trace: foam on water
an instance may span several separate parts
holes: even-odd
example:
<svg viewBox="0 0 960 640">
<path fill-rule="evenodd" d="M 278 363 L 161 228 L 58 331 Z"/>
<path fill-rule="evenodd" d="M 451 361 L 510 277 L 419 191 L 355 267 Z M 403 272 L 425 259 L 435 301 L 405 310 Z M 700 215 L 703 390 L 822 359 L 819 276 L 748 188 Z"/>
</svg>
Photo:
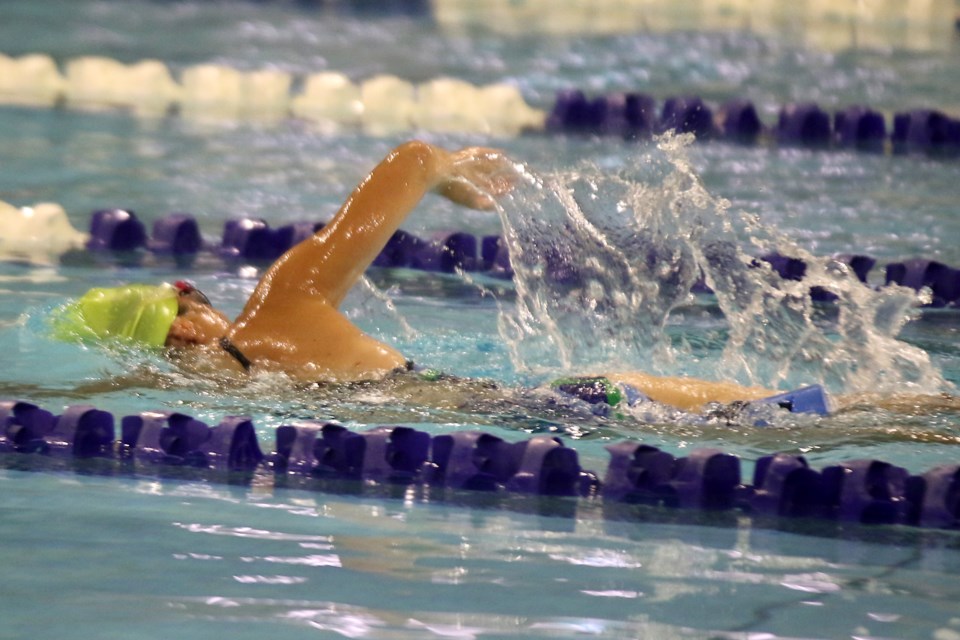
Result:
<svg viewBox="0 0 960 640">
<path fill-rule="evenodd" d="M 715 357 L 696 363 L 696 375 L 780 388 L 820 382 L 835 392 L 875 391 L 933 393 L 948 386 L 925 352 L 896 338 L 920 300 L 915 291 L 895 286 L 876 288 L 862 284 L 843 260 L 814 256 L 753 215 L 732 210 L 727 200 L 707 192 L 686 153 L 692 137 L 667 134 L 640 151 L 629 166 L 586 165 L 566 173 L 527 176 L 527 184 L 512 195 L 500 212 L 515 271 L 516 305 L 501 310 L 499 329 L 517 369 L 534 375 L 631 369 L 663 374 L 689 374 L 691 365 L 685 346 L 672 344 L 667 330 L 672 314 L 695 303 L 691 290 L 701 277 L 714 293 L 725 324 L 725 344 Z M 808 266 L 803 281 L 785 279 L 758 257 L 773 253 L 802 259 Z M 815 304 L 808 292 L 816 285 L 838 296 L 833 305 Z"/>
</svg>

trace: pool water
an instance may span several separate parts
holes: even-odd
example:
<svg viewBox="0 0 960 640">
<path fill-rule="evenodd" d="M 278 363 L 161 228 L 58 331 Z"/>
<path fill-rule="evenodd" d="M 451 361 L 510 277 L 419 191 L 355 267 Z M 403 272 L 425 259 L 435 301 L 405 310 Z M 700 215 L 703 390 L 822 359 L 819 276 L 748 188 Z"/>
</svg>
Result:
<svg viewBox="0 0 960 640">
<path fill-rule="evenodd" d="M 266 474 L 243 486 L 173 478 L 106 476 L 20 459 L 0 472 L 1 638 L 42 637 L 373 637 L 798 637 L 960 638 L 958 539 L 950 532 L 754 523 L 721 515 L 608 512 L 590 501 L 432 500 L 423 493 L 274 487 Z M 0 199 L 20 206 L 48 200 L 62 204 L 76 227 L 86 229 L 92 209 L 130 207 L 147 223 L 170 211 L 190 211 L 213 243 L 229 217 L 259 217 L 273 225 L 329 219 L 353 186 L 395 145 L 414 135 L 449 147 L 482 144 L 500 147 L 551 188 L 523 188 L 505 203 L 502 215 L 458 209 L 429 197 L 403 227 L 421 235 L 452 229 L 490 235 L 509 225 L 524 238 L 568 214 L 554 196 L 572 192 L 593 225 L 615 241 L 649 216 L 675 210 L 699 212 L 699 228 L 687 216 L 661 217 L 664 244 L 706 228 L 703 243 L 659 245 L 700 248 L 732 224 L 747 243 L 821 256 L 862 252 L 885 263 L 919 255 L 959 267 L 956 159 L 719 143 L 678 143 L 532 134 L 512 138 L 416 131 L 377 136 L 355 129 L 321 132 L 293 120 L 269 124 L 137 118 L 125 113 L 0 106 Z M 510 80 L 536 108 L 549 109 L 556 90 L 573 86 L 592 92 L 640 89 L 658 97 L 698 94 L 709 100 L 749 96 L 769 123 L 782 103 L 810 99 L 829 109 L 862 102 L 888 113 L 918 107 L 957 109 L 957 38 L 932 29 L 934 47 L 911 47 L 895 37 L 887 47 L 819 49 L 796 35 L 818 27 L 816 19 L 779 33 L 713 27 L 612 34 L 583 33 L 508 35 L 474 22 L 454 28 L 427 11 L 381 14 L 294 2 L 14 2 L 0 8 L 3 54 L 42 51 L 60 62 L 94 53 L 127 62 L 154 56 L 175 69 L 210 60 L 244 70 L 275 66 L 300 74 L 333 68 L 357 80 L 386 72 L 417 82 L 448 74 L 478 84 Z M 917 472 L 960 459 L 960 412 L 948 406 L 895 412 L 866 406 L 827 418 L 785 416 L 770 429 L 637 414 L 602 419 L 576 407 L 563 412 L 482 404 L 442 408 L 377 390 L 295 390 L 271 376 L 227 388 L 186 374 L 154 353 L 72 346 L 51 340 L 44 317 L 89 287 L 190 278 L 227 314 L 237 314 L 256 281 L 256 267 L 235 267 L 208 256 L 187 269 L 151 256 L 136 266 L 90 257 L 52 266 L 0 264 L 0 397 L 28 400 L 53 411 L 84 402 L 121 416 L 151 409 L 178 410 L 214 424 L 227 415 L 250 415 L 265 448 L 280 424 L 337 418 L 352 427 L 405 423 L 435 434 L 477 427 L 511 441 L 552 432 L 576 449 L 585 468 L 603 472 L 608 461 L 604 445 L 630 437 L 679 454 L 712 445 L 741 456 L 747 473 L 757 457 L 778 451 L 804 454 L 815 468 L 851 458 L 878 458 Z M 561 301 L 551 308 L 562 328 L 559 351 L 515 336 L 516 308 L 533 300 L 511 281 L 482 274 L 445 275 L 373 269 L 344 305 L 351 319 L 426 366 L 519 389 L 542 384 L 556 374 L 615 364 L 661 373 L 723 377 L 787 388 L 822 379 L 834 394 L 902 389 L 953 393 L 960 380 L 957 309 L 915 309 L 896 342 L 868 321 L 870 343 L 838 336 L 834 307 L 815 307 L 811 324 L 867 371 L 790 360 L 782 373 L 754 354 L 731 360 L 729 340 L 737 327 L 713 295 L 699 295 L 628 317 L 588 315 L 589 334 Z M 885 363 L 921 353 L 923 376 Z M 855 289 L 852 311 L 861 312 L 881 299 Z M 637 220 L 611 220 L 622 201 Z M 573 251 L 590 249 L 560 235 Z M 758 335 L 773 344 L 779 328 Z"/>
</svg>

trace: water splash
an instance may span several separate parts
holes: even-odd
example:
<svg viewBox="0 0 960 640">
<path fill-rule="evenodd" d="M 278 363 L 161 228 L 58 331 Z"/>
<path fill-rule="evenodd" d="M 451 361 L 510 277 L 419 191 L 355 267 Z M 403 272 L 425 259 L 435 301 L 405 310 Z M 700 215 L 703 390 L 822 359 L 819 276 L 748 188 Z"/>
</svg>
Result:
<svg viewBox="0 0 960 640">
<path fill-rule="evenodd" d="M 836 392 L 871 391 L 938 392 L 947 384 L 924 351 L 896 339 L 917 304 L 917 293 L 898 286 L 875 289 L 860 282 L 847 264 L 838 259 L 812 256 L 776 229 L 764 225 L 756 216 L 731 210 L 730 203 L 707 192 L 686 153 L 692 137 L 668 134 L 638 154 L 632 165 L 613 171 L 590 164 L 565 173 L 529 177 L 504 205 L 500 213 L 515 273 L 517 304 L 500 312 L 499 329 L 518 371 L 536 375 L 633 369 L 662 374 L 690 374 L 689 354 L 671 340 L 668 329 L 679 309 L 689 309 L 697 299 L 691 291 L 701 280 L 712 289 L 722 315 L 720 332 L 727 336 L 714 357 L 696 363 L 696 375 L 770 387 L 786 387 L 819 382 Z M 785 279 L 758 257 L 773 253 L 802 259 L 808 266 L 803 281 Z M 809 290 L 816 285 L 838 297 L 829 309 L 812 301 Z"/>
</svg>

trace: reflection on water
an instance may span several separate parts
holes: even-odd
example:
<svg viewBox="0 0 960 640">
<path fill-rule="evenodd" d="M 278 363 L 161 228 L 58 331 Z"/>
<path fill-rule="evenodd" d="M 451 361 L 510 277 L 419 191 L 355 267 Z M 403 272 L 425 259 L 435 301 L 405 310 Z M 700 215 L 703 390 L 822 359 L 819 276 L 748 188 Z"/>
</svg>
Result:
<svg viewBox="0 0 960 640">
<path fill-rule="evenodd" d="M 5 470 L 0 479 L 30 493 L 5 494 L 10 516 L 0 522 L 5 541 L 0 559 L 9 563 L 8 579 L 18 587 L 5 598 L 5 629 L 16 637 L 39 628 L 61 637 L 79 626 L 117 637 L 154 637 L 159 633 L 189 639 L 228 634 L 230 638 L 294 637 L 325 632 L 331 637 L 405 638 L 562 637 L 741 637 L 746 633 L 763 633 L 770 637 L 813 637 L 947 637 L 957 626 L 952 605 L 958 596 L 955 573 L 960 567 L 955 538 L 925 539 L 899 532 L 898 544 L 854 543 L 847 537 L 811 537 L 717 521 L 692 527 L 681 523 L 602 519 L 587 506 L 574 518 L 559 518 L 517 509 L 498 510 L 406 500 L 184 483 L 44 474 L 31 478 Z M 80 583 L 51 599 L 40 576 L 70 576 Z M 73 514 L 70 527 L 49 527 L 50 516 L 65 511 Z M 39 622 L 36 602 L 56 610 L 57 615 Z M 34 536 L 15 535 L 29 525 Z"/>
</svg>

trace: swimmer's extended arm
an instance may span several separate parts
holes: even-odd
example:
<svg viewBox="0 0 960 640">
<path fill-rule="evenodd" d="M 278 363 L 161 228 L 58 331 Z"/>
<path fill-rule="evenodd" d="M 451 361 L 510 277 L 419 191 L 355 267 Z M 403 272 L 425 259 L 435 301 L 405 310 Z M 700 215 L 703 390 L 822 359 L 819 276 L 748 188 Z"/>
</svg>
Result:
<svg viewBox="0 0 960 640">
<path fill-rule="evenodd" d="M 715 402 L 725 404 L 737 401 L 751 401 L 771 397 L 779 392 L 759 387 L 746 387 L 735 383 L 710 381 L 684 377 L 676 377 L 656 376 L 639 372 L 619 372 L 605 375 L 611 381 L 630 385 L 639 390 L 652 400 L 688 411 L 701 411 L 708 403 Z"/>
<path fill-rule="evenodd" d="M 350 289 L 373 261 L 393 234 L 426 193 L 434 191 L 459 204 L 482 210 L 494 207 L 493 197 L 508 191 L 513 185 L 512 166 L 500 152 L 483 148 L 470 148 L 452 152 L 415 140 L 397 147 L 359 184 L 330 223 L 314 236 L 291 250 L 277 261 L 265 275 L 250 301 L 257 305 L 268 292 L 321 298 L 336 308 Z"/>
</svg>

